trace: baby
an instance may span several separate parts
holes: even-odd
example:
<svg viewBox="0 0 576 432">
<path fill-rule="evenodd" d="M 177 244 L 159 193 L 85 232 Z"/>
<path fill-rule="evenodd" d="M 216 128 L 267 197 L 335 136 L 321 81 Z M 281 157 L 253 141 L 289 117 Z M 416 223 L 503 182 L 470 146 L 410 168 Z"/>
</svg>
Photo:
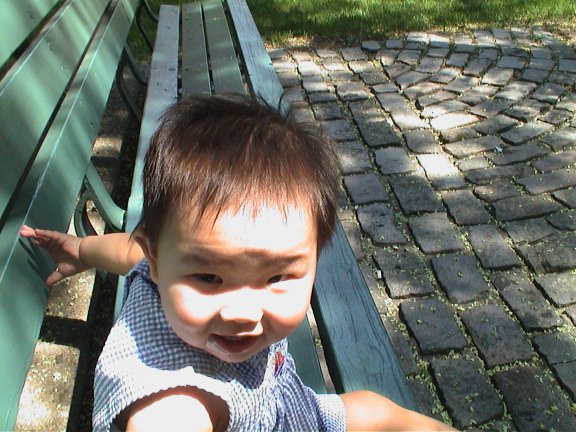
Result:
<svg viewBox="0 0 576 432">
<path fill-rule="evenodd" d="M 127 299 L 100 356 L 96 370 L 93 424 L 95 431 L 108 430 L 113 426 L 125 430 L 149 431 L 166 430 L 299 430 L 452 430 L 449 426 L 403 408 L 376 393 L 361 391 L 338 395 L 320 395 L 303 385 L 297 374 L 285 340 L 304 318 L 310 301 L 319 251 L 330 237 L 335 223 L 339 176 L 337 161 L 330 143 L 316 128 L 283 118 L 275 110 L 244 96 L 231 95 L 223 97 L 197 97 L 177 102 L 165 114 L 148 150 L 143 174 L 144 198 L 141 222 L 131 237 L 125 233 L 82 238 L 22 226 L 21 234 L 48 250 L 58 267 L 46 280 L 49 284 L 93 266 L 127 276 Z"/>
</svg>

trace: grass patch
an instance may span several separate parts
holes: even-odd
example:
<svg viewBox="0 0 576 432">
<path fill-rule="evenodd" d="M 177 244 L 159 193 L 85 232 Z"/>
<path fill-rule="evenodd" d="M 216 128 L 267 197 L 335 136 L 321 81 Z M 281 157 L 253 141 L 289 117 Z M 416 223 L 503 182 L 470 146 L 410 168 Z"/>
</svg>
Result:
<svg viewBox="0 0 576 432">
<path fill-rule="evenodd" d="M 572 0 L 247 0 L 258 27 L 264 38 L 274 42 L 280 42 L 286 38 L 317 35 L 327 38 L 339 38 L 353 40 L 368 38 L 382 39 L 386 36 L 402 32 L 422 30 L 427 31 L 434 30 L 439 31 L 446 30 L 465 29 L 474 27 L 521 26 L 536 24 L 569 24 L 576 16 L 576 2 Z"/>
<path fill-rule="evenodd" d="M 553 30 L 555 26 L 568 27 L 572 26 L 576 17 L 576 0 L 570 0 L 247 0 L 251 12 L 264 39 L 274 45 L 284 45 L 294 38 L 314 38 L 352 42 L 364 39 L 374 39 L 381 40 L 396 34 L 412 31 L 448 31 L 498 27 L 525 26 L 541 24 Z M 159 4 L 179 4 L 187 0 L 148 0 L 154 10 L 158 10 Z M 145 50 L 141 43 L 135 50 L 139 57 Z M 138 44 L 137 38 L 133 35 L 130 39 Z"/>
</svg>

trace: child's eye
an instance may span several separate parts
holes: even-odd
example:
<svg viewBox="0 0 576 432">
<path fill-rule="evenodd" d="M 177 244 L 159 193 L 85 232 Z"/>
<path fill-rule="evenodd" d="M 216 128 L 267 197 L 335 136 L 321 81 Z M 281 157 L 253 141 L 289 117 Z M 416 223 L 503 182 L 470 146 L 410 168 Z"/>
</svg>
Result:
<svg viewBox="0 0 576 432">
<path fill-rule="evenodd" d="M 288 276 L 286 275 L 276 275 L 268 280 L 268 284 L 273 284 L 284 281 L 288 279 Z"/>
<path fill-rule="evenodd" d="M 216 275 L 210 274 L 195 274 L 194 277 L 195 278 L 205 283 L 213 284 L 222 282 L 222 279 Z"/>
</svg>

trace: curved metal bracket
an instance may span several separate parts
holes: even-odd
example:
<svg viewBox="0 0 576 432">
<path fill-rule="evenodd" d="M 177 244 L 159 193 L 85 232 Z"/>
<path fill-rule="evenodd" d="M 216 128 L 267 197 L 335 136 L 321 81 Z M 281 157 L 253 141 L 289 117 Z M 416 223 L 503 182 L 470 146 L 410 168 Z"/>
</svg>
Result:
<svg viewBox="0 0 576 432">
<path fill-rule="evenodd" d="M 116 74 L 116 85 L 119 93 L 126 105 L 131 115 L 141 124 L 142 116 L 141 111 L 127 89 L 126 83 L 124 79 L 124 70 L 127 64 L 137 80 L 137 81 L 145 85 L 147 81 L 146 80 L 133 62 L 129 49 L 125 47 L 122 53 L 121 59 Z"/>
<path fill-rule="evenodd" d="M 77 235 L 83 237 L 87 235 L 93 235 L 97 234 L 88 216 L 86 205 L 89 200 L 93 201 L 101 216 L 108 227 L 114 231 L 122 231 L 125 217 L 125 210 L 116 205 L 109 194 L 93 164 L 90 162 L 87 169 L 84 181 L 84 189 L 77 204 L 74 214 L 74 224 Z"/>
<path fill-rule="evenodd" d="M 154 20 L 155 15 L 152 12 L 148 3 L 144 0 L 140 4 L 136 12 L 136 24 L 138 29 L 142 35 L 146 44 L 151 52 L 153 52 L 153 44 L 151 39 L 146 32 L 142 23 L 141 15 L 143 10 L 145 11 L 150 18 L 156 22 L 158 21 L 158 17 Z"/>
</svg>

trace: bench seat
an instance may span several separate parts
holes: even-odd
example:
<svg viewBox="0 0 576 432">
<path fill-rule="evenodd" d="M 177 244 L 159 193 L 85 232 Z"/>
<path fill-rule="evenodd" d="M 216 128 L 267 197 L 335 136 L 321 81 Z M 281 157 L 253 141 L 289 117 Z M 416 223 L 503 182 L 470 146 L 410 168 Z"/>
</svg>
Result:
<svg viewBox="0 0 576 432">
<path fill-rule="evenodd" d="M 282 97 L 283 90 L 245 1 L 241 0 L 203 0 L 184 5 L 181 10 L 176 6 L 162 6 L 151 70 L 151 84 L 148 90 L 136 164 L 126 222 L 126 231 L 131 231 L 139 220 L 142 204 L 141 173 L 143 161 L 151 134 L 156 129 L 159 114 L 180 95 L 238 93 L 250 93 L 286 113 L 288 108 Z M 335 233 L 319 258 L 312 303 L 331 379 L 338 393 L 362 389 L 375 391 L 410 409 L 418 410 L 377 310 L 339 221 Z M 295 359 L 298 372 L 306 384 L 319 392 L 326 392 L 326 387 L 319 363 L 316 346 L 308 323 L 304 322 L 289 339 L 289 348 Z M 179 13 L 182 21 L 182 62 L 180 68 L 175 62 L 179 44 L 177 34 L 171 30 L 177 26 Z M 120 281 L 117 311 L 123 302 L 122 283 Z M 178 89 L 178 75 L 181 75 L 182 89 Z"/>
</svg>

